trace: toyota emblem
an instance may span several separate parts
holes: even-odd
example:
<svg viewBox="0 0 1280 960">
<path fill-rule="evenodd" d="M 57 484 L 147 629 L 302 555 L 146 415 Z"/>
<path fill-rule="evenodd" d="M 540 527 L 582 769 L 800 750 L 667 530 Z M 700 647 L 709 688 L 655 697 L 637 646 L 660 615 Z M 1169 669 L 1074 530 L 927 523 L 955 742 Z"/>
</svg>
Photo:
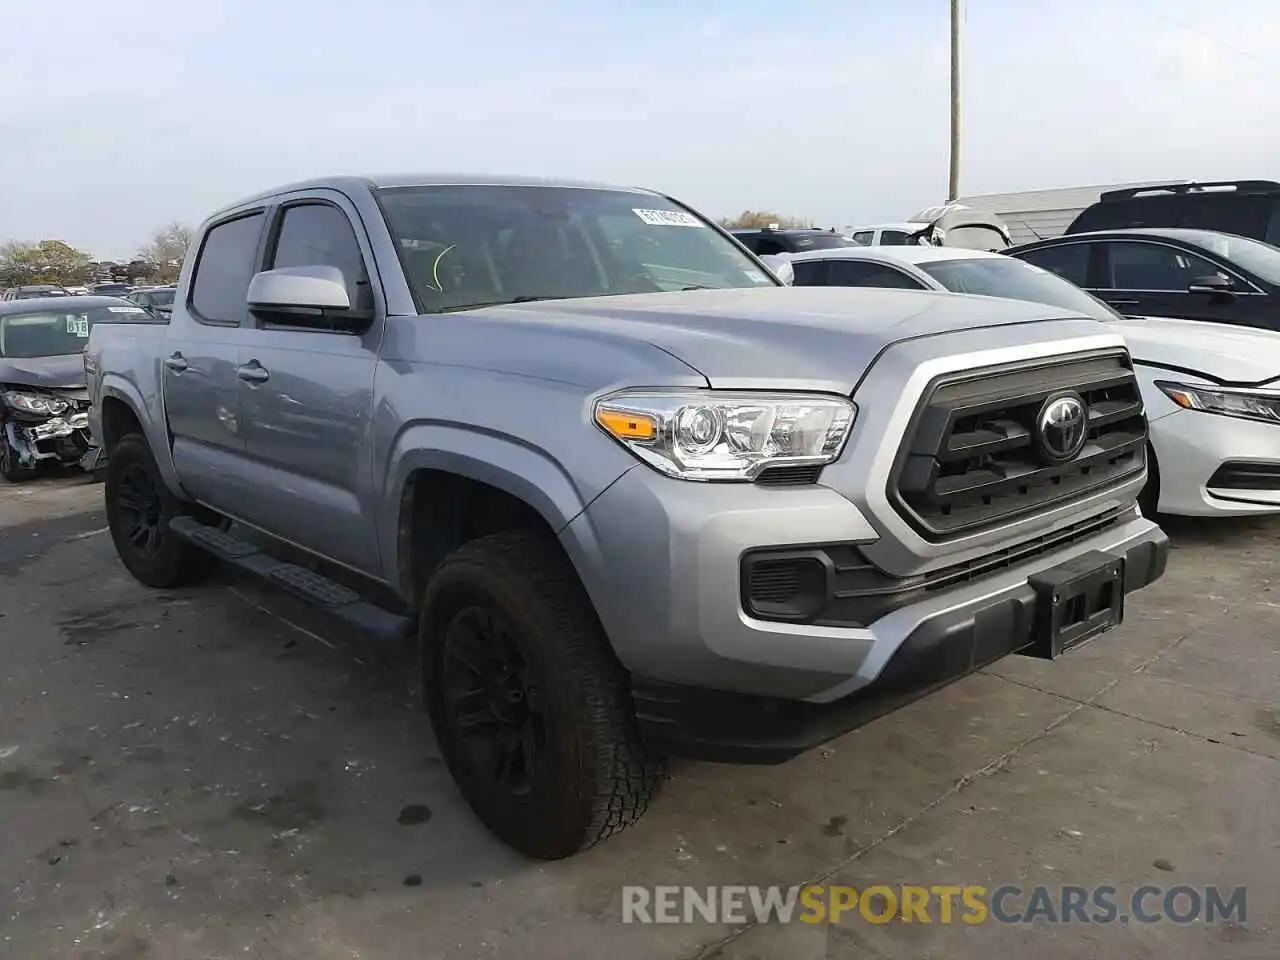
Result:
<svg viewBox="0 0 1280 960">
<path fill-rule="evenodd" d="M 1036 422 L 1035 443 L 1043 459 L 1052 464 L 1060 464 L 1072 460 L 1080 453 L 1087 439 L 1087 408 L 1081 396 L 1074 392 L 1054 394 L 1046 399 L 1040 409 Z"/>
</svg>

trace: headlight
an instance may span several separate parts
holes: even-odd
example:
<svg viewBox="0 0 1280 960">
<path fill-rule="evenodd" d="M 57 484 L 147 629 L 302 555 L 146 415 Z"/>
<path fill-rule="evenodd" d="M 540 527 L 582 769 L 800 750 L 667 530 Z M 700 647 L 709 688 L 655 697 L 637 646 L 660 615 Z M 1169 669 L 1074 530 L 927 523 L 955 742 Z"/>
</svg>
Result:
<svg viewBox="0 0 1280 960">
<path fill-rule="evenodd" d="M 36 414 L 58 415 L 64 412 L 69 408 L 70 404 L 61 398 L 11 391 L 3 394 L 6 402 L 17 409 Z"/>
<path fill-rule="evenodd" d="M 820 465 L 832 462 L 840 455 L 851 429 L 856 411 L 850 400 L 836 397 L 777 394 L 723 393 L 716 391 L 661 392 L 657 391 L 626 391 L 598 400 L 593 416 L 597 424 L 645 463 L 671 476 L 698 481 L 751 481 L 768 467 L 787 465 Z"/>
<path fill-rule="evenodd" d="M 1195 410 L 1228 416 L 1280 424 L 1280 391 L 1261 388 L 1250 389 L 1192 386 L 1169 382 L 1156 381 L 1156 385 L 1176 404 L 1184 409 Z"/>
</svg>

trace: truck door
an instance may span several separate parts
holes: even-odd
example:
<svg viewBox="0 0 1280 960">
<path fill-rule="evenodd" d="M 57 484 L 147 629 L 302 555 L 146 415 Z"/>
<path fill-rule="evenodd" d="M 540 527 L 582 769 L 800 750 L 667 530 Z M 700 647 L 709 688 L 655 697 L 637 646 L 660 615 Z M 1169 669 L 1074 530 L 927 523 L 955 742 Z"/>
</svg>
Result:
<svg viewBox="0 0 1280 960">
<path fill-rule="evenodd" d="M 378 569 L 378 555 L 374 516 L 366 508 L 376 500 L 370 489 L 372 390 L 381 325 L 373 322 L 363 334 L 287 326 L 287 317 L 253 316 L 240 354 L 242 427 L 248 450 L 246 469 L 252 476 L 256 496 L 239 511 L 245 519 L 303 547 L 368 573 Z M 367 264 L 372 262 L 357 213 L 340 194 L 328 192 L 284 201 L 275 213 L 276 223 L 265 256 L 264 269 L 309 265 L 335 266 L 344 273 L 352 306 L 372 311 L 376 303 Z"/>
<path fill-rule="evenodd" d="M 198 251 L 187 300 L 176 300 L 161 354 L 164 405 L 173 449 L 173 461 L 179 477 L 189 492 L 205 504 L 235 515 L 237 505 L 252 497 L 241 465 L 246 451 L 240 416 L 241 383 L 237 375 L 248 284 L 256 268 L 265 213 L 261 210 L 236 215 L 212 227 L 205 235 Z"/>
</svg>

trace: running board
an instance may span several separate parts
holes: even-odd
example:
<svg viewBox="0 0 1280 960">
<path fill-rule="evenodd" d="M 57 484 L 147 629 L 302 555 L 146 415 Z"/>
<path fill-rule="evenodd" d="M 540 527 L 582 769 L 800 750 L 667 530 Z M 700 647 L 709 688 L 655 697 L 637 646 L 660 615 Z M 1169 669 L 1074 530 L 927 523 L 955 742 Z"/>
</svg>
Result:
<svg viewBox="0 0 1280 960">
<path fill-rule="evenodd" d="M 354 590 L 310 570 L 272 557 L 255 544 L 227 532 L 184 516 L 171 519 L 167 528 L 180 538 L 215 556 L 224 563 L 255 576 L 274 586 L 281 588 L 379 641 L 399 643 L 412 634 L 413 620 L 393 614 L 361 598 Z"/>
</svg>

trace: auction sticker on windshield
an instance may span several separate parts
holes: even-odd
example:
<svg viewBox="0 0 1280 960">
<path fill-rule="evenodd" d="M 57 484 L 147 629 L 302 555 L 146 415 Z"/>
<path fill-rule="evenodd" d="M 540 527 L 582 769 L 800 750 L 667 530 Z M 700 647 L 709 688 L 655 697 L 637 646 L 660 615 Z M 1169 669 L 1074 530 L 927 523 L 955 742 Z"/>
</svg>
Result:
<svg viewBox="0 0 1280 960">
<path fill-rule="evenodd" d="M 77 316 L 67 316 L 66 321 L 66 330 L 68 334 L 83 338 L 89 338 L 89 323 L 87 315 L 79 315 Z"/>
<path fill-rule="evenodd" d="M 658 226 L 671 226 L 702 227 L 706 226 L 698 218 L 686 212 L 680 211 L 645 209 L 633 209 L 634 213 L 646 224 Z"/>
</svg>

